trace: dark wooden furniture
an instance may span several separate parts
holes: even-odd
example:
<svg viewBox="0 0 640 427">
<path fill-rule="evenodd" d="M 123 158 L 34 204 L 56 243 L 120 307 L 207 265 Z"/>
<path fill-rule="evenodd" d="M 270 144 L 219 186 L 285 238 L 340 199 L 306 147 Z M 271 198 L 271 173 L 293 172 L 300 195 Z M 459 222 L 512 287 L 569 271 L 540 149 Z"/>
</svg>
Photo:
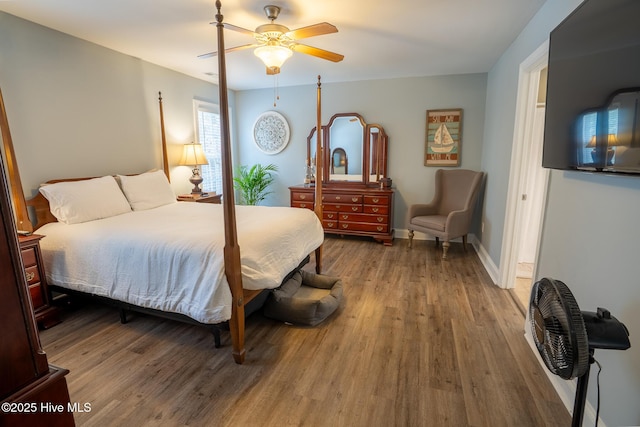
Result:
<svg viewBox="0 0 640 427">
<path fill-rule="evenodd" d="M 68 371 L 49 365 L 46 356 L 40 344 L 36 321 L 34 316 L 17 236 L 16 220 L 20 223 L 20 216 L 15 216 L 9 194 L 9 185 L 4 164 L 0 160 L 0 296 L 0 322 L 3 328 L 0 338 L 0 397 L 2 410 L 0 410 L 0 427 L 9 426 L 75 426 L 73 412 L 69 410 L 69 396 L 65 378 Z M 4 149 L 3 154 L 7 154 L 11 142 L 4 104 L 0 92 L 0 127 Z M 17 173 L 17 169 L 9 168 L 9 175 Z M 48 412 L 46 408 L 56 408 Z"/>
<path fill-rule="evenodd" d="M 199 194 L 187 194 L 178 196 L 178 201 L 189 202 L 208 203 L 217 204 L 221 204 L 222 194 L 206 193 L 203 193 Z M 202 194 L 207 194 L 203 196 Z"/>
<path fill-rule="evenodd" d="M 331 234 L 369 236 L 390 246 L 393 240 L 393 190 L 368 187 L 359 188 L 355 187 L 334 187 L 323 187 L 322 204 L 323 215 L 322 220 L 324 231 Z M 289 187 L 292 207 L 313 209 L 315 200 L 313 187 L 299 185 Z"/>
<path fill-rule="evenodd" d="M 393 206 L 394 192 L 389 183 L 387 165 L 388 137 L 380 124 L 368 124 L 361 115 L 354 113 L 339 113 L 333 115 L 326 126 L 317 125 L 310 133 L 307 139 L 307 165 L 313 165 L 317 159 L 316 153 L 322 153 L 322 164 L 329 166 L 316 169 L 314 182 L 310 185 L 298 185 L 289 187 L 291 207 L 314 209 L 318 198 L 315 194 L 316 183 L 321 181 L 321 217 L 324 231 L 331 234 L 369 236 L 388 245 L 392 245 L 394 232 L 393 225 Z M 340 163 L 342 168 L 336 169 L 336 163 Z M 316 137 L 320 128 L 320 138 Z"/>
<path fill-rule="evenodd" d="M 39 243 L 43 236 L 34 234 L 27 236 L 19 236 L 19 243 L 28 286 L 36 320 L 39 326 L 46 329 L 59 323 L 60 321 L 59 312 L 58 308 L 52 305 L 52 298 L 46 280 Z"/>
</svg>

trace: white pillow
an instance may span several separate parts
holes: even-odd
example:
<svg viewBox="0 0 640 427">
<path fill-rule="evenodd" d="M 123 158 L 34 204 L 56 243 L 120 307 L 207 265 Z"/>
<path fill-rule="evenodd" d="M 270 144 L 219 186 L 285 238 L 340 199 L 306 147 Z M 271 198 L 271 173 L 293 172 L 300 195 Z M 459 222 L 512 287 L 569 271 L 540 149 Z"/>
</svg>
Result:
<svg viewBox="0 0 640 427">
<path fill-rule="evenodd" d="M 149 209 L 168 204 L 177 202 L 176 197 L 165 175 L 160 169 L 156 171 L 130 176 L 125 176 L 119 175 L 121 188 L 134 211 Z"/>
<path fill-rule="evenodd" d="M 49 202 L 51 213 L 61 222 L 68 224 L 80 223 L 131 212 L 131 208 L 115 180 L 112 176 L 99 177 L 87 180 L 62 182 L 41 186 L 39 190 Z"/>
</svg>

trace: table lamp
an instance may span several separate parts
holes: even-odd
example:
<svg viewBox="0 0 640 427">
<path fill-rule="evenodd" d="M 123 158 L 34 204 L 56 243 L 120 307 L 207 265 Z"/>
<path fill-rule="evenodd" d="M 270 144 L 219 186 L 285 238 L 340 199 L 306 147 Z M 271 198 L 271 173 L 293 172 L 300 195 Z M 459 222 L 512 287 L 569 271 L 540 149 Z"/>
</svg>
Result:
<svg viewBox="0 0 640 427">
<path fill-rule="evenodd" d="M 191 192 L 193 194 L 199 194 L 203 192 L 199 186 L 204 181 L 201 175 L 199 166 L 208 164 L 208 161 L 203 151 L 202 145 L 197 143 L 184 144 L 183 155 L 179 163 L 181 165 L 192 166 L 192 176 L 188 179 L 194 186 Z"/>
</svg>

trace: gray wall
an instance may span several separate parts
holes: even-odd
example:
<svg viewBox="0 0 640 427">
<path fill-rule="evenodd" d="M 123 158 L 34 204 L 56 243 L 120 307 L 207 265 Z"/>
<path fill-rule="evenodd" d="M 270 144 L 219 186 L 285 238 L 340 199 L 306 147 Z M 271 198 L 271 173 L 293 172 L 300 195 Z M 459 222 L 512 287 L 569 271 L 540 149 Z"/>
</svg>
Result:
<svg viewBox="0 0 640 427">
<path fill-rule="evenodd" d="M 640 327 L 640 287 L 638 283 L 640 268 L 636 254 L 640 233 L 640 228 L 635 223 L 640 207 L 640 178 L 613 177 L 574 172 L 551 171 L 551 175 L 536 278 L 549 277 L 561 280 L 569 286 L 582 310 L 595 311 L 597 307 L 606 307 L 631 330 L 632 349 L 626 351 L 596 350 L 595 357 L 602 363 L 601 388 L 602 397 L 601 418 L 609 426 L 640 425 L 640 345 L 636 342 Z M 498 266 L 503 258 L 501 253 L 511 150 L 513 139 L 519 65 L 548 38 L 549 32 L 582 1 L 576 0 L 567 1 L 549 0 L 489 72 L 482 167 L 488 174 L 484 214 L 485 230 L 481 243 Z M 596 380 L 593 368 L 589 391 L 589 402 L 596 407 Z M 561 393 L 571 389 L 566 382 Z"/>
<path fill-rule="evenodd" d="M 0 82 L 24 189 L 27 197 L 35 195 L 39 184 L 49 179 L 110 174 L 138 173 L 153 168 L 162 168 L 158 91 L 162 91 L 166 131 L 173 187 L 176 193 L 190 192 L 188 178 L 192 174 L 187 166 L 174 166 L 180 160 L 182 144 L 192 142 L 194 133 L 192 99 L 196 97 L 218 103 L 218 86 L 166 69 L 0 12 Z M 235 101 L 231 92 L 230 105 Z"/>
<path fill-rule="evenodd" d="M 377 123 L 383 126 L 389 137 L 389 175 L 396 190 L 394 212 L 395 229 L 406 229 L 405 219 L 407 208 L 410 204 L 430 201 L 434 191 L 433 181 L 436 168 L 423 166 L 426 120 L 426 109 L 463 108 L 462 155 L 462 167 L 477 170 L 481 169 L 482 138 L 485 116 L 484 112 L 486 85 L 486 74 L 460 75 L 322 84 L 322 124 L 326 124 L 334 113 L 359 112 L 368 123 Z M 316 122 L 316 88 L 317 76 L 310 76 L 310 85 L 279 88 L 280 100 L 273 107 L 273 89 L 246 91 L 236 93 L 238 137 L 241 163 L 246 165 L 275 163 L 279 168 L 275 191 L 266 202 L 272 205 L 289 205 L 288 186 L 303 183 L 306 152 L 306 139 Z M 275 155 L 267 155 L 258 150 L 253 141 L 252 128 L 256 119 L 263 111 L 276 110 L 287 118 L 291 131 L 290 143 L 283 151 Z M 281 81 L 286 78 L 283 71 Z"/>
</svg>

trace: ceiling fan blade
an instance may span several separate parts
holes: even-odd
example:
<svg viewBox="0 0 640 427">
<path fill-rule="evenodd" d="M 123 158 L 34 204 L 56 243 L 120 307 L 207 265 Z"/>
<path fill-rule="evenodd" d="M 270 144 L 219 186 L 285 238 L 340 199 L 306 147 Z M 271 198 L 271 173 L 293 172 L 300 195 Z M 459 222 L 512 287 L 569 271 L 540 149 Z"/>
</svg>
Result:
<svg viewBox="0 0 640 427">
<path fill-rule="evenodd" d="M 295 40 L 296 40 L 327 34 L 335 33 L 339 31 L 334 25 L 324 22 L 289 31 L 289 32 L 285 34 Z"/>
<path fill-rule="evenodd" d="M 226 49 L 225 50 L 226 53 L 229 53 L 235 51 L 259 46 L 259 44 L 246 44 L 248 45 L 243 45 Z M 198 55 L 198 58 L 203 59 L 211 58 L 212 57 L 217 56 L 217 52 L 209 52 L 211 53 L 201 54 L 203 55 Z"/>
<path fill-rule="evenodd" d="M 224 23 L 224 28 L 234 31 L 246 34 L 250 36 L 254 37 L 255 33 L 253 31 L 237 26 L 228 23 Z M 212 22 L 212 24 L 217 24 L 214 22 Z"/>
<path fill-rule="evenodd" d="M 324 59 L 334 62 L 339 62 L 344 59 L 344 55 L 339 54 L 325 50 L 310 46 L 301 44 L 296 44 L 291 48 L 295 51 L 303 53 Z"/>
</svg>

